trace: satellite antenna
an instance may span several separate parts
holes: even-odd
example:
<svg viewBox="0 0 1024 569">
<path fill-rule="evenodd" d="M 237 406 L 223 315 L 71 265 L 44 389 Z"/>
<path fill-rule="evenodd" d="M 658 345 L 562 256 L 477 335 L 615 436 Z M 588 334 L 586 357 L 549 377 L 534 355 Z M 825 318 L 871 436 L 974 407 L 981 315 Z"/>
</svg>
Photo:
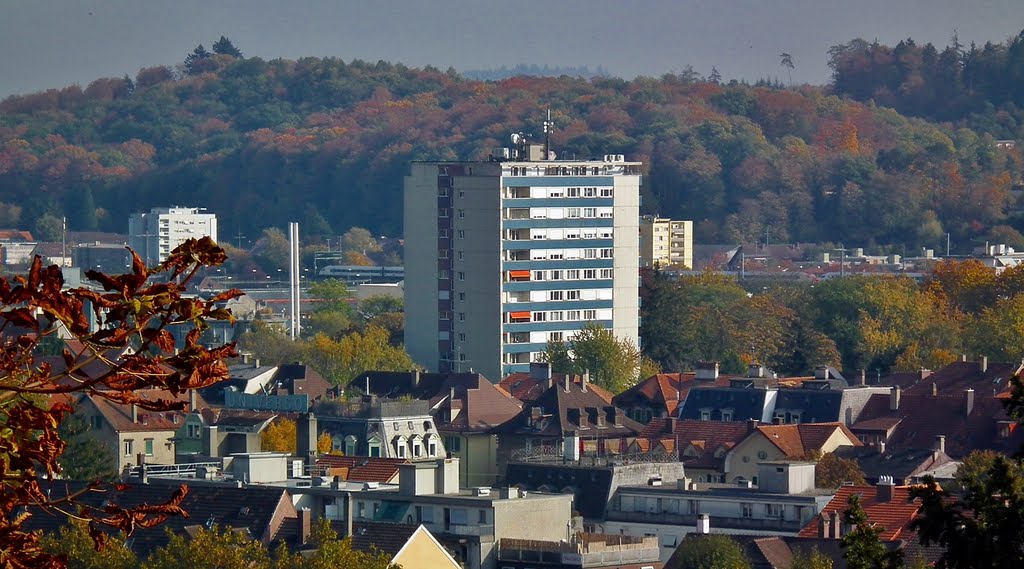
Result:
<svg viewBox="0 0 1024 569">
<path fill-rule="evenodd" d="M 549 160 L 551 155 L 550 148 L 550 136 L 556 126 L 551 119 L 551 114 L 550 109 L 547 109 L 547 118 L 543 123 L 543 130 L 545 135 L 544 158 L 545 160 Z"/>
<path fill-rule="evenodd" d="M 511 141 L 514 146 L 518 146 L 521 142 L 522 140 L 522 135 L 518 133 L 512 133 L 511 137 Z"/>
</svg>

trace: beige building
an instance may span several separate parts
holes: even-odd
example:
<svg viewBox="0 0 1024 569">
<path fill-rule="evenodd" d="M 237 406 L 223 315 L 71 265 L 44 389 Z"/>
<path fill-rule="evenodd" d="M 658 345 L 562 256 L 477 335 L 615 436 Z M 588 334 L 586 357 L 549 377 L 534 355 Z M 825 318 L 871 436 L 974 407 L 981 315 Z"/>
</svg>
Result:
<svg viewBox="0 0 1024 569">
<path fill-rule="evenodd" d="M 411 537 L 392 558 L 392 564 L 407 569 L 461 569 L 461 566 L 436 539 L 425 526 L 419 525 Z"/>
<path fill-rule="evenodd" d="M 610 155 L 601 160 L 577 161 L 547 159 L 531 145 L 519 158 L 478 162 L 414 162 L 404 187 L 406 347 L 414 360 L 432 371 L 477 371 L 492 379 L 527 370 L 551 340 L 569 340 L 588 323 L 595 322 L 612 331 L 619 338 L 638 343 L 639 309 L 638 295 L 640 163 Z"/>
<path fill-rule="evenodd" d="M 837 422 L 776 425 L 760 425 L 726 454 L 724 466 L 727 483 L 750 482 L 755 485 L 759 483 L 758 476 L 759 464 L 765 462 L 796 459 L 813 452 L 830 453 L 839 447 L 848 446 L 861 446 L 860 440 L 843 424 Z"/>
<path fill-rule="evenodd" d="M 641 266 L 658 267 L 676 267 L 692 269 L 693 265 L 693 221 L 674 220 L 652 216 L 643 216 L 640 220 L 640 244 Z"/>
</svg>

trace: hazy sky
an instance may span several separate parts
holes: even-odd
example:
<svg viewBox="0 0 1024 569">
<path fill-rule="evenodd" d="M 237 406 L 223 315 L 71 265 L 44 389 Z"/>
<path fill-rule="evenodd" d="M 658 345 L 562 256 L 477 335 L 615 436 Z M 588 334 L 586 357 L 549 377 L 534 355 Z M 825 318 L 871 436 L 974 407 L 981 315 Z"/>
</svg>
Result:
<svg viewBox="0 0 1024 569">
<path fill-rule="evenodd" d="M 530 64 L 603 66 L 612 74 L 629 77 L 679 71 L 688 64 L 704 75 L 715 65 L 725 79 L 774 77 L 789 81 L 779 62 L 780 51 L 792 54 L 795 65 L 793 81 L 819 83 L 828 81 L 827 48 L 857 37 L 893 44 L 903 37 L 945 46 L 956 29 L 962 42 L 1004 41 L 1024 29 L 1024 0 L 528 0 L 500 2 L 485 0 L 0 0 L 0 97 L 75 83 L 85 86 L 96 77 L 134 75 L 141 66 L 178 63 L 200 42 L 208 48 L 223 33 L 248 56 L 295 58 L 303 56 L 331 56 L 400 62 L 413 66 L 454 67 L 459 70 Z"/>
</svg>

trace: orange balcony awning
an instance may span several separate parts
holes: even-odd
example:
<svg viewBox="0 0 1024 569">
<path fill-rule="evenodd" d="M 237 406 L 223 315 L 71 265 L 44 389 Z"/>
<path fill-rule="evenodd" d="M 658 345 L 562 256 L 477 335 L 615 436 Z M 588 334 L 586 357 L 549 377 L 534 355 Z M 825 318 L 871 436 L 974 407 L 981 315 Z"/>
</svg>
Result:
<svg viewBox="0 0 1024 569">
<path fill-rule="evenodd" d="M 509 272 L 510 278 L 530 278 L 530 270 L 513 270 Z"/>
<path fill-rule="evenodd" d="M 510 313 L 510 318 L 515 319 L 528 319 L 532 316 L 530 311 L 518 311 Z"/>
</svg>

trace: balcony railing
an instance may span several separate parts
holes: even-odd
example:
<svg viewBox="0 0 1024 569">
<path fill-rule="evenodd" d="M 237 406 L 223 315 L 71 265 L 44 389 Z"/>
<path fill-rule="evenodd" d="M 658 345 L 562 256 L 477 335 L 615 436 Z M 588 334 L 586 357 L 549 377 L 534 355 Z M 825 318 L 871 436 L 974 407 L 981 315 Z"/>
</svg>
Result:
<svg viewBox="0 0 1024 569">
<path fill-rule="evenodd" d="M 790 519 L 786 520 L 775 518 L 763 518 L 725 517 L 721 515 L 712 515 L 715 525 L 720 528 L 784 532 L 798 532 L 804 526 L 805 522 Z M 609 521 L 633 522 L 696 526 L 698 514 L 682 514 L 662 512 L 642 512 L 614 510 L 609 510 L 607 517 Z"/>
<path fill-rule="evenodd" d="M 494 540 L 494 526 L 487 524 L 457 524 L 451 523 L 441 532 L 455 535 L 480 537 L 482 541 L 490 540 Z"/>
</svg>

